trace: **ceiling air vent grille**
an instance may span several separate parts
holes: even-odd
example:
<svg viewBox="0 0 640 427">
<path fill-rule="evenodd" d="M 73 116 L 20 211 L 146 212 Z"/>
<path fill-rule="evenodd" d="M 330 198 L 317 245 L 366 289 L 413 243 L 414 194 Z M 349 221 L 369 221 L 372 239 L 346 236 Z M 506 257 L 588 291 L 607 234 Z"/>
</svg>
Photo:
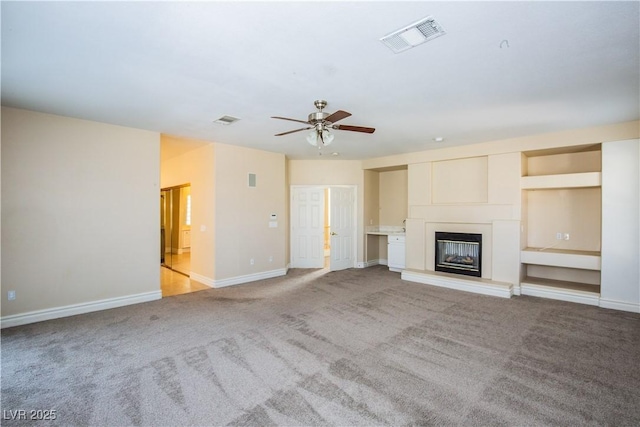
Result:
<svg viewBox="0 0 640 427">
<path fill-rule="evenodd" d="M 225 125 L 229 125 L 241 119 L 234 117 L 226 115 L 214 120 L 214 123 Z"/>
<path fill-rule="evenodd" d="M 395 31 L 379 39 L 396 54 L 412 48 L 428 41 L 446 34 L 446 32 L 442 27 L 431 15 L 405 27 Z"/>
</svg>

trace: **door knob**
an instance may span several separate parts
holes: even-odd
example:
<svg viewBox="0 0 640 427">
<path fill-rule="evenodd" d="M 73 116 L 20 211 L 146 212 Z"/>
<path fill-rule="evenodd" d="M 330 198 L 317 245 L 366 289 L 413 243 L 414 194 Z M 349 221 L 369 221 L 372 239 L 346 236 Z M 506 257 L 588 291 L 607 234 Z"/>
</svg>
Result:
<svg viewBox="0 0 640 427">
<path fill-rule="evenodd" d="M 338 234 L 334 232 L 331 232 L 332 237 L 333 236 Z"/>
</svg>

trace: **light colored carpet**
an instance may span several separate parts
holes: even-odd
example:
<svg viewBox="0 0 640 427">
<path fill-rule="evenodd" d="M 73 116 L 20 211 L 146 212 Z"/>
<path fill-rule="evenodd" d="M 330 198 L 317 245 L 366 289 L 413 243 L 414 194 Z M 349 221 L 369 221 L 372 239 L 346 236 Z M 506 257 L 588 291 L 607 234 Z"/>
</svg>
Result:
<svg viewBox="0 0 640 427">
<path fill-rule="evenodd" d="M 56 409 L 57 420 L 27 425 L 171 426 L 204 425 L 574 425 L 640 426 L 640 315 L 530 297 L 494 298 L 401 281 L 398 275 L 381 267 L 328 273 L 322 270 L 291 270 L 286 277 L 167 298 L 160 301 L 2 330 L 2 410 Z M 6 420 L 1 425 L 26 425 L 24 421 Z"/>
</svg>

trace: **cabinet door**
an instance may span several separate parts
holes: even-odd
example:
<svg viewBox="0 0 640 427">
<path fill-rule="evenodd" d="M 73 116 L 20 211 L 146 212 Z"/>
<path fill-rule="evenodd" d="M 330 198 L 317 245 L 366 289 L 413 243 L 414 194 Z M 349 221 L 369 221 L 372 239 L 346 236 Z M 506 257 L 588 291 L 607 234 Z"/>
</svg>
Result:
<svg viewBox="0 0 640 427">
<path fill-rule="evenodd" d="M 405 242 L 395 242 L 391 240 L 388 244 L 388 264 L 389 268 L 403 269 L 405 266 Z"/>
</svg>

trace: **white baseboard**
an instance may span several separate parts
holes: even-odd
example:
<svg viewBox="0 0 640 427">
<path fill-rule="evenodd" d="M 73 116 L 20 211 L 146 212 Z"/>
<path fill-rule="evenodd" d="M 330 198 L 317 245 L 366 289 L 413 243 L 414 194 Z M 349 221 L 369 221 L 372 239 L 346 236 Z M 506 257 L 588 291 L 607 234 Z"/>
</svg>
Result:
<svg viewBox="0 0 640 427">
<path fill-rule="evenodd" d="M 513 285 L 508 283 L 498 282 L 482 279 L 467 278 L 462 276 L 448 275 L 427 271 L 405 270 L 401 271 L 401 279 L 403 280 L 441 287 L 458 290 L 480 294 L 505 298 L 510 298 L 513 294 Z"/>
<path fill-rule="evenodd" d="M 189 278 L 212 288 L 214 287 L 214 279 L 205 276 L 192 272 L 189 273 Z"/>
<path fill-rule="evenodd" d="M 213 280 L 212 287 L 215 288 L 220 288 L 240 284 L 261 280 L 266 279 L 287 275 L 287 269 L 285 268 L 280 269 L 257 273 L 248 275 L 240 276 L 217 280 Z"/>
<path fill-rule="evenodd" d="M 382 259 L 375 259 L 373 260 L 366 261 L 364 262 L 360 262 L 357 264 L 357 268 L 364 268 L 371 267 L 377 265 L 387 265 L 387 264 L 386 260 Z"/>
<path fill-rule="evenodd" d="M 621 301 L 600 298 L 599 306 L 603 308 L 612 309 L 636 313 L 640 313 L 640 303 L 632 303 Z"/>
<path fill-rule="evenodd" d="M 60 307 L 33 311 L 20 314 L 5 316 L 0 319 L 0 328 L 5 328 L 23 325 L 38 322 L 82 314 L 109 309 L 135 304 L 157 300 L 162 298 L 161 290 L 155 291 L 89 302 L 76 304 Z"/>
</svg>

